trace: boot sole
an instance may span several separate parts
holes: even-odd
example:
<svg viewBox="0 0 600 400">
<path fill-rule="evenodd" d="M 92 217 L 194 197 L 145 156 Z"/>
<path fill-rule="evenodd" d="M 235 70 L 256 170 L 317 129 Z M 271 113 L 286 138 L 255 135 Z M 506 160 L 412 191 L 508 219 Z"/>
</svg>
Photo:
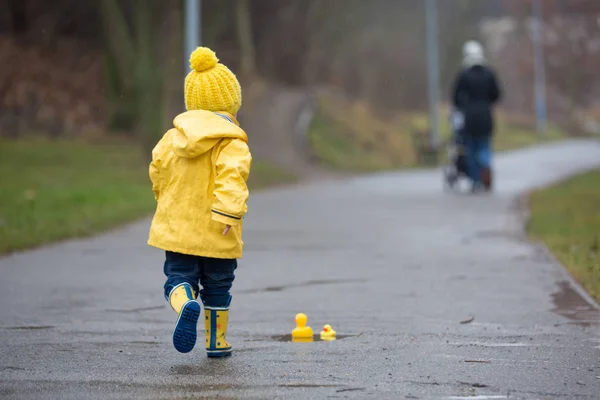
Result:
<svg viewBox="0 0 600 400">
<path fill-rule="evenodd" d="M 207 350 L 207 356 L 210 358 L 223 358 L 231 356 L 232 352 L 231 348 L 223 350 L 222 349 L 210 351 L 211 350 Z"/>
<path fill-rule="evenodd" d="M 200 306 L 198 302 L 191 300 L 184 304 L 177 321 L 173 335 L 173 344 L 176 350 L 182 353 L 190 352 L 195 346 L 197 338 L 197 324 L 200 314 Z"/>
</svg>

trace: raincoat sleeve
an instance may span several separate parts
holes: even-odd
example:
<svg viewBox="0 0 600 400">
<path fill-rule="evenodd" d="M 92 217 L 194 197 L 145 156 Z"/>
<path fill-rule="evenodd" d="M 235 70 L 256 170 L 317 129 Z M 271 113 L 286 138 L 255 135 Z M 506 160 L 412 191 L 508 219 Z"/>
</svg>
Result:
<svg viewBox="0 0 600 400">
<path fill-rule="evenodd" d="M 233 226 L 240 224 L 241 221 L 247 210 L 247 202 L 249 195 L 249 191 L 247 187 L 247 181 L 250 170 L 252 158 L 247 143 L 242 140 L 234 139 L 225 145 L 221 150 L 217 158 L 216 165 L 215 187 L 212 208 L 212 219 L 225 224 Z"/>
<path fill-rule="evenodd" d="M 158 201 L 160 196 L 161 188 L 163 187 L 162 180 L 163 179 L 160 174 L 161 165 L 164 158 L 164 137 L 157 144 L 152 151 L 152 158 L 151 162 L 149 166 L 149 173 L 150 179 L 152 183 L 152 189 L 154 193 L 155 200 Z"/>
<path fill-rule="evenodd" d="M 152 188 L 154 195 L 156 201 L 158 201 L 160 193 L 160 186 L 159 181 L 160 183 L 159 170 L 159 160 L 154 159 L 154 156 L 153 159 L 149 166 L 149 174 L 152 184 Z"/>
</svg>

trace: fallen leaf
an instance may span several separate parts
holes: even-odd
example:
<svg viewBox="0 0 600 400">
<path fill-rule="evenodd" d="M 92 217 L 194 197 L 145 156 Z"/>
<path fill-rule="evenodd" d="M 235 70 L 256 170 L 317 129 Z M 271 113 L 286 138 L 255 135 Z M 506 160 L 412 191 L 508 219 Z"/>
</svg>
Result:
<svg viewBox="0 0 600 400">
<path fill-rule="evenodd" d="M 32 189 L 29 189 L 24 192 L 24 198 L 29 201 L 30 201 L 34 200 L 37 195 L 37 194 L 36 190 Z"/>
</svg>

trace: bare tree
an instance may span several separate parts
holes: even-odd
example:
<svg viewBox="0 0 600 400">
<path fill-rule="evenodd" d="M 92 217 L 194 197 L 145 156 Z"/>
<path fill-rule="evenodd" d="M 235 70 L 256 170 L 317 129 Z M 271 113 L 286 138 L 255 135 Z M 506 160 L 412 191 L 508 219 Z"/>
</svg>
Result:
<svg viewBox="0 0 600 400">
<path fill-rule="evenodd" d="M 169 43 L 158 39 L 163 30 L 157 29 L 164 21 L 165 13 L 169 11 L 172 4 L 166 4 L 159 0 L 135 0 L 131 2 L 120 2 L 116 0 L 101 0 L 99 5 L 103 21 L 105 35 L 110 51 L 113 56 L 118 74 L 121 92 L 119 97 L 124 97 L 122 104 L 131 105 L 134 113 L 136 132 L 146 157 L 150 157 L 151 150 L 162 133 L 165 125 L 163 119 L 166 103 L 164 93 L 164 64 L 161 60 L 161 46 Z M 128 13 L 131 9 L 132 17 L 128 21 Z"/>
</svg>

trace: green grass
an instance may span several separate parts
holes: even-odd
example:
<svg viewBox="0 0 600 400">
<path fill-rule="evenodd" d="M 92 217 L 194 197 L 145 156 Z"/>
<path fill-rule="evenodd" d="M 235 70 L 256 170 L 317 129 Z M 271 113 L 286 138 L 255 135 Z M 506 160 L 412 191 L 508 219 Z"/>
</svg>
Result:
<svg viewBox="0 0 600 400">
<path fill-rule="evenodd" d="M 156 209 L 148 174 L 148 167 L 136 144 L 127 142 L 118 144 L 95 144 L 71 141 L 27 140 L 12 141 L 0 140 L 0 254 L 33 247 L 69 238 L 87 236 L 151 214 Z M 262 188 L 276 184 L 293 181 L 293 177 L 270 165 L 256 161 L 253 165 L 249 186 L 253 189 Z"/>
<path fill-rule="evenodd" d="M 549 188 L 534 192 L 530 197 L 531 217 L 528 223 L 528 231 L 533 238 L 543 241 L 562 263 L 568 268 L 571 273 L 588 291 L 591 295 L 600 301 L 600 169 L 573 178 Z"/>
<path fill-rule="evenodd" d="M 113 227 L 123 222 L 141 217 L 151 212 L 155 205 L 146 168 L 138 148 L 132 144 L 89 144 L 78 142 L 35 140 L 0 141 L 0 245 L 0 253 L 27 248 L 67 238 L 84 236 Z"/>
</svg>

